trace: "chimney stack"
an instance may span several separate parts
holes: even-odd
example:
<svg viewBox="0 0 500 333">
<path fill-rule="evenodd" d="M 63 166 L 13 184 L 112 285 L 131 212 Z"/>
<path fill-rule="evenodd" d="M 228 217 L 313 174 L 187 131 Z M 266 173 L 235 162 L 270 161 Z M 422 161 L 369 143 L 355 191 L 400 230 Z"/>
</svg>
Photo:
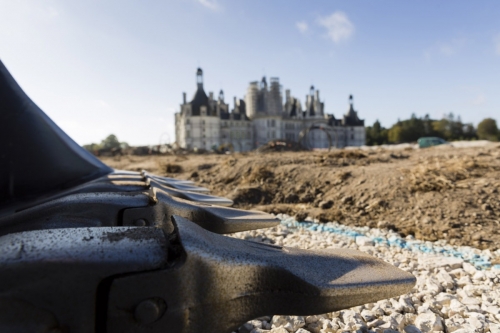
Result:
<svg viewBox="0 0 500 333">
<path fill-rule="evenodd" d="M 183 92 L 183 104 L 186 104 L 186 94 L 187 93 Z"/>
</svg>

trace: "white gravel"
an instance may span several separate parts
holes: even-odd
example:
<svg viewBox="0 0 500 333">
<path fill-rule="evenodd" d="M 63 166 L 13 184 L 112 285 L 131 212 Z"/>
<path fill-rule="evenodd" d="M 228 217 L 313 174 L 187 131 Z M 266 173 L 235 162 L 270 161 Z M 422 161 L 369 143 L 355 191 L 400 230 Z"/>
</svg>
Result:
<svg viewBox="0 0 500 333">
<path fill-rule="evenodd" d="M 389 333 L 394 332 L 416 333 L 421 332 L 453 332 L 457 333 L 474 332 L 481 333 L 485 332 L 500 333 L 500 269 L 482 269 L 472 260 L 453 257 L 465 250 L 470 251 L 477 257 L 496 258 L 498 254 L 471 248 L 453 248 L 440 241 L 431 244 L 425 241 L 422 253 L 419 246 L 401 246 L 401 241 L 379 241 L 385 239 L 394 239 L 395 235 L 388 230 L 363 228 L 350 228 L 333 223 L 325 224 L 326 228 L 312 228 L 324 231 L 314 231 L 302 227 L 287 216 L 278 216 L 284 219 L 284 223 L 274 228 L 237 233 L 233 237 L 292 247 L 307 249 L 351 248 L 366 252 L 417 276 L 417 284 L 411 293 L 397 297 L 336 312 L 313 316 L 276 316 L 259 318 L 246 323 L 239 329 L 239 333 L 258 333 L 263 332 L 282 333 L 379 332 Z M 342 230 L 346 232 L 334 232 L 330 230 Z"/>
</svg>

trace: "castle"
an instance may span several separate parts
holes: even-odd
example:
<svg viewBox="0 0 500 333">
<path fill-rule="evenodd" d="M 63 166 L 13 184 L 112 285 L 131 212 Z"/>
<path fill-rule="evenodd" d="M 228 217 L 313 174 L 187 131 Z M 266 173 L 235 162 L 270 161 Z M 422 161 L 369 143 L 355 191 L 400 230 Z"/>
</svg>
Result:
<svg viewBox="0 0 500 333">
<path fill-rule="evenodd" d="M 216 99 L 211 91 L 207 97 L 203 85 L 203 72 L 199 67 L 196 73 L 197 89 L 194 96 L 189 103 L 186 99 L 186 93 L 183 93 L 183 101 L 179 112 L 175 114 L 176 141 L 179 146 L 188 149 L 199 148 L 208 150 L 223 145 L 232 145 L 235 151 L 249 151 L 276 139 L 284 139 L 300 142 L 311 148 L 326 148 L 330 146 L 340 148 L 348 146 L 360 146 L 365 144 L 365 135 L 364 120 L 359 119 L 357 113 L 353 107 L 352 94 L 349 99 L 350 105 L 349 109 L 342 119 L 336 119 L 333 115 L 324 113 L 324 103 L 320 99 L 319 92 L 312 85 L 303 107 L 299 99 L 291 96 L 290 90 L 286 90 L 283 104 L 282 88 L 278 78 L 270 78 L 269 88 L 265 77 L 260 81 L 251 82 L 244 100 L 235 97 L 233 103 L 233 109 L 229 112 L 229 106 L 225 101 L 222 89 Z"/>
</svg>

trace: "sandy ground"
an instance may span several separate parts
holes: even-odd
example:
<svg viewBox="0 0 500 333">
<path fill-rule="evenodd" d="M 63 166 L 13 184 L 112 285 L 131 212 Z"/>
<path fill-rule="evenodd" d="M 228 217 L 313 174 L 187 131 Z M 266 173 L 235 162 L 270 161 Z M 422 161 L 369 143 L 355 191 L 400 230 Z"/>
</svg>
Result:
<svg viewBox="0 0 500 333">
<path fill-rule="evenodd" d="M 393 229 L 403 236 L 412 235 L 421 240 L 447 239 L 451 245 L 465 245 L 494 250 L 500 248 L 500 145 L 486 142 L 458 143 L 425 149 L 415 149 L 413 145 L 407 145 L 309 152 L 238 153 L 227 155 L 128 156 L 103 158 L 104 162 L 116 169 L 139 171 L 144 169 L 152 173 L 183 179 L 189 179 L 210 189 L 212 194 L 232 198 L 235 207 L 258 209 L 273 213 L 285 213 L 302 220 L 309 216 L 324 221 L 336 221 L 345 225 L 378 227 Z"/>
</svg>

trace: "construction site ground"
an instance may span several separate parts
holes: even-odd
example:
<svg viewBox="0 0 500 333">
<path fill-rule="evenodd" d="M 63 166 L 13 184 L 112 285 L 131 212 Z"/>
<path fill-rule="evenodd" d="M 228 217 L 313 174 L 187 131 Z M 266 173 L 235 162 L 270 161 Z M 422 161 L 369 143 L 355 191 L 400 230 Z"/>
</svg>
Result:
<svg viewBox="0 0 500 333">
<path fill-rule="evenodd" d="M 500 143 L 458 144 L 419 149 L 410 145 L 395 147 L 376 147 L 360 149 L 337 149 L 329 151 L 269 152 L 236 153 L 227 155 L 207 154 L 197 155 L 135 156 L 106 157 L 102 160 L 115 169 L 138 171 L 145 170 L 159 175 L 190 180 L 211 190 L 211 194 L 231 198 L 235 207 L 260 210 L 276 214 L 283 213 L 293 216 L 300 221 L 309 216 L 322 222 L 335 221 L 346 225 L 376 227 L 393 229 L 403 236 L 413 235 L 418 239 L 432 241 L 445 238 L 452 245 L 462 245 L 494 250 L 500 248 Z"/>
</svg>

